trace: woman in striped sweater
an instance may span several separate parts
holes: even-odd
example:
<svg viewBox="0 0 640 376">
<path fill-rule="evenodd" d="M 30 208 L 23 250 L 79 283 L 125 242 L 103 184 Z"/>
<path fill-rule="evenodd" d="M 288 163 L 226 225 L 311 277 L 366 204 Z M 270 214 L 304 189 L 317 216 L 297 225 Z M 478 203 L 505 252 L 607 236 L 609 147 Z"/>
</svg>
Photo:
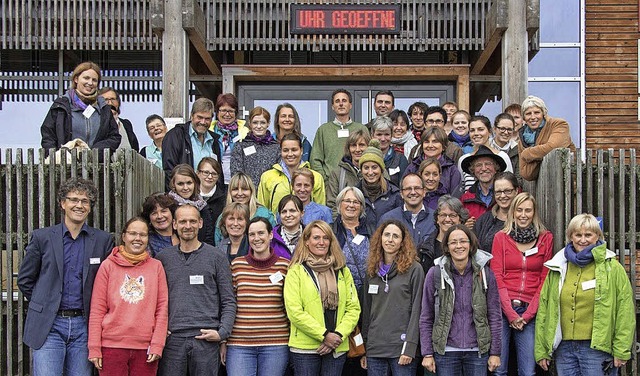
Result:
<svg viewBox="0 0 640 376">
<path fill-rule="evenodd" d="M 284 374 L 288 363 L 288 353 L 289 325 L 284 305 L 283 292 L 284 280 L 289 264 L 288 260 L 277 255 L 270 246 L 272 238 L 272 227 L 269 221 L 262 217 L 256 217 L 249 221 L 248 234 L 250 250 L 248 255 L 234 259 L 231 265 L 233 284 L 237 299 L 237 314 L 231 335 L 226 343 L 221 346 L 222 363 L 226 363 L 228 376 L 265 375 L 279 376 Z"/>
</svg>

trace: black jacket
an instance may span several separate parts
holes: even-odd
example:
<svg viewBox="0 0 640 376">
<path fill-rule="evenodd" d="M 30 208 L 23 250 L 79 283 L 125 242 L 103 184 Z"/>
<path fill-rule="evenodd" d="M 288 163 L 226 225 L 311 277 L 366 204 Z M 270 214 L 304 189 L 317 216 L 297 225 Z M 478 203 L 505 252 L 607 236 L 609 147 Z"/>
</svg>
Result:
<svg viewBox="0 0 640 376">
<path fill-rule="evenodd" d="M 217 184 L 216 190 L 212 196 L 206 199 L 208 204 L 208 208 L 211 213 L 213 219 L 214 225 L 219 217 L 226 204 L 226 198 L 228 186 L 222 182 L 222 177 L 220 177 Z"/>
<path fill-rule="evenodd" d="M 162 157 L 163 169 L 165 172 L 165 189 L 169 192 L 169 184 L 171 177 L 171 172 L 174 167 L 180 164 L 194 165 L 194 160 L 191 141 L 188 128 L 192 126 L 190 121 L 183 124 L 178 124 L 165 135 L 162 144 Z M 218 162 L 222 165 L 222 157 L 220 149 L 219 135 L 211 131 L 208 131 L 214 140 L 212 144 L 212 151 L 217 157 Z M 224 177 L 219 178 L 224 179 Z"/>
<path fill-rule="evenodd" d="M 434 260 L 439 257 L 443 256 L 442 250 L 442 246 L 438 240 L 437 242 L 437 236 L 440 231 L 436 228 L 425 240 L 423 243 L 419 245 L 418 254 L 422 266 L 425 273 L 426 274 L 431 267 L 434 266 Z"/>
<path fill-rule="evenodd" d="M 59 149 L 66 143 L 72 140 L 72 123 L 71 104 L 69 98 L 65 96 L 61 96 L 54 101 L 47 114 L 41 127 L 41 147 L 47 150 L 51 148 Z M 92 148 L 101 150 L 106 149 L 110 149 L 112 153 L 117 149 L 121 141 L 121 137 L 118 130 L 118 126 L 109 108 L 104 101 L 99 99 L 98 102 L 100 109 L 100 125 Z"/>
</svg>

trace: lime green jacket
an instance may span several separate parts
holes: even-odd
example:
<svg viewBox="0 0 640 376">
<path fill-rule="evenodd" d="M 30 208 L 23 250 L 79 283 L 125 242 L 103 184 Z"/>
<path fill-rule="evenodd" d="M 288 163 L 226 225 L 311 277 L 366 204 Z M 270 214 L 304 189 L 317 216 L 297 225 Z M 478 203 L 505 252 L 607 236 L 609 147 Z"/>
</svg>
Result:
<svg viewBox="0 0 640 376">
<path fill-rule="evenodd" d="M 307 350 L 316 350 L 323 341 L 326 329 L 324 321 L 324 312 L 318 288 L 305 268 L 300 264 L 292 264 L 285 279 L 284 294 L 285 307 L 291 325 L 289 341 L 289 347 Z M 337 317 L 335 331 L 341 333 L 343 341 L 335 352 L 345 352 L 349 350 L 348 336 L 356 326 L 361 311 L 356 289 L 351 273 L 347 267 L 343 267 L 338 273 L 338 279 L 337 283 L 339 303 L 336 313 Z"/>
<path fill-rule="evenodd" d="M 624 268 L 616 259 L 616 253 L 606 249 L 606 244 L 601 244 L 593 249 L 594 260 L 596 264 L 596 279 L 593 326 L 591 338 L 591 348 L 605 352 L 621 360 L 628 360 L 631 356 L 631 347 L 636 324 L 635 315 L 635 307 L 633 293 L 629 279 Z M 542 359 L 551 359 L 554 351 L 558 346 L 562 339 L 560 320 L 560 293 L 566 276 L 567 264 L 563 249 L 557 253 L 553 258 L 544 264 L 550 270 L 543 285 L 540 295 L 538 312 L 536 317 L 534 354 L 536 362 Z"/>
<path fill-rule="evenodd" d="M 257 189 L 257 198 L 258 202 L 266 207 L 274 213 L 278 213 L 278 206 L 282 198 L 289 194 L 293 194 L 291 183 L 283 170 L 282 166 L 278 162 L 268 170 L 263 173 L 260 179 L 260 183 Z M 314 177 L 314 185 L 311 194 L 311 201 L 315 202 L 321 205 L 325 205 L 326 200 L 326 196 L 324 180 L 318 172 L 310 169 Z M 299 168 L 310 168 L 309 162 L 302 162 Z"/>
</svg>

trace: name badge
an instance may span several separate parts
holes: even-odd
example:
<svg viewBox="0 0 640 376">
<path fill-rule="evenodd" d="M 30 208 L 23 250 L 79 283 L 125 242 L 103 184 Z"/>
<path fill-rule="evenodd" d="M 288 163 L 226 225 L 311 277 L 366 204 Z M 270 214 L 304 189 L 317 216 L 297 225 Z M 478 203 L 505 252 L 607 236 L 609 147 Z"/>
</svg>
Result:
<svg viewBox="0 0 640 376">
<path fill-rule="evenodd" d="M 234 143 L 239 141 L 241 137 L 242 136 L 238 135 L 232 139 L 233 144 Z"/>
<path fill-rule="evenodd" d="M 390 168 L 389 171 L 389 175 L 394 175 L 400 172 L 400 167 L 395 167 L 397 168 Z"/>
<path fill-rule="evenodd" d="M 533 248 L 528 250 L 527 249 L 524 253 L 525 257 L 527 257 L 538 253 L 538 248 L 536 247 Z"/>
<path fill-rule="evenodd" d="M 363 344 L 363 339 L 361 333 L 358 333 L 357 335 L 353 337 L 354 342 L 356 346 L 359 346 Z"/>
<path fill-rule="evenodd" d="M 83 116 L 88 119 L 90 118 L 95 111 L 95 109 L 93 106 L 89 105 L 83 112 Z"/>
<path fill-rule="evenodd" d="M 248 156 L 256 153 L 256 149 L 254 145 L 247 147 L 243 149 L 245 156 Z"/>
<path fill-rule="evenodd" d="M 357 235 L 353 237 L 352 242 L 358 245 L 360 245 L 365 238 L 363 235 L 359 234 L 357 234 Z"/>
<path fill-rule="evenodd" d="M 596 281 L 595 279 L 583 282 L 582 283 L 582 287 L 583 291 L 589 290 L 590 289 L 594 289 L 596 286 Z"/>
<path fill-rule="evenodd" d="M 269 278 L 272 284 L 276 284 L 282 280 L 284 278 L 280 271 L 277 272 L 269 276 Z"/>
<path fill-rule="evenodd" d="M 379 285 L 370 285 L 369 288 L 368 293 L 371 294 L 378 294 Z"/>
<path fill-rule="evenodd" d="M 341 129 L 337 131 L 337 134 L 338 138 L 345 138 L 349 137 L 349 130 L 347 129 Z"/>
<path fill-rule="evenodd" d="M 192 275 L 188 278 L 190 278 L 190 284 L 193 285 L 199 285 L 204 284 L 204 280 L 203 275 Z"/>
<path fill-rule="evenodd" d="M 100 258 L 90 258 L 89 261 L 90 264 L 93 265 L 100 264 L 101 262 Z"/>
</svg>

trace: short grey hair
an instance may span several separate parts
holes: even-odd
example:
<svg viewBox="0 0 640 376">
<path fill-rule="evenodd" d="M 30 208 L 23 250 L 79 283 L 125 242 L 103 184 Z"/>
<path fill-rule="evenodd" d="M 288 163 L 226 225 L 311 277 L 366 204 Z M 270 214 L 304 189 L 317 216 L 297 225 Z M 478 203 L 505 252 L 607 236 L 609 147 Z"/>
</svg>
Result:
<svg viewBox="0 0 640 376">
<path fill-rule="evenodd" d="M 372 129 L 373 134 L 377 131 L 384 131 L 391 130 L 393 125 L 393 122 L 390 117 L 386 116 L 378 116 L 373 120 Z"/>
<path fill-rule="evenodd" d="M 548 114 L 548 110 L 546 105 L 544 101 L 540 98 L 535 96 L 528 96 L 523 102 L 521 106 L 522 110 L 520 111 L 523 116 L 526 111 L 526 110 L 532 107 L 537 107 L 541 109 L 543 113 L 543 116 L 546 118 Z"/>
<path fill-rule="evenodd" d="M 459 199 L 447 194 L 442 196 L 438 200 L 437 207 L 434 213 L 434 222 L 436 222 L 436 228 L 437 226 L 437 218 L 441 210 L 445 208 L 448 208 L 456 213 L 460 218 L 460 223 L 463 224 L 469 219 L 469 211 L 464 207 L 462 203 Z"/>
<path fill-rule="evenodd" d="M 359 188 L 350 186 L 345 188 L 336 196 L 336 204 L 339 209 L 347 192 L 352 191 L 356 198 L 360 203 L 361 205 L 361 211 L 360 218 L 366 217 L 365 208 L 365 200 L 364 196 L 362 192 Z"/>
</svg>

